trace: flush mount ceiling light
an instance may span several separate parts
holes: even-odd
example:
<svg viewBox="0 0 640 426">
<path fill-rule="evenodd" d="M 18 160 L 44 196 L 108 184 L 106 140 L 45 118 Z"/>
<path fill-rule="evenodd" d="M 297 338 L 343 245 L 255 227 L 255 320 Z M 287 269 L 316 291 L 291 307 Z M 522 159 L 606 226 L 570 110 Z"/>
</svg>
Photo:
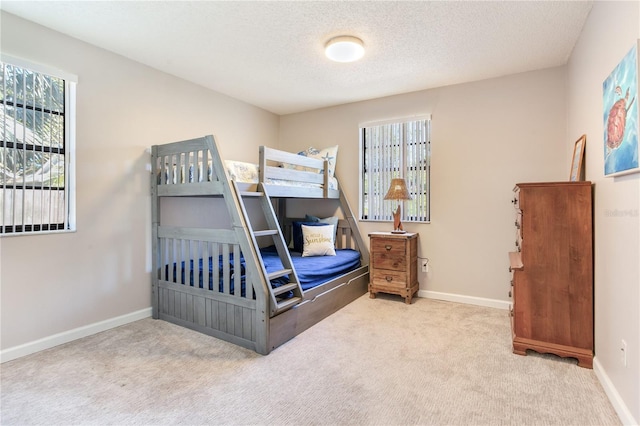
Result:
<svg viewBox="0 0 640 426">
<path fill-rule="evenodd" d="M 339 36 L 331 39 L 326 43 L 325 50 L 326 56 L 330 59 L 337 62 L 350 62 L 355 61 L 363 57 L 364 53 L 364 48 L 362 40 L 356 37 L 350 36 Z"/>
</svg>

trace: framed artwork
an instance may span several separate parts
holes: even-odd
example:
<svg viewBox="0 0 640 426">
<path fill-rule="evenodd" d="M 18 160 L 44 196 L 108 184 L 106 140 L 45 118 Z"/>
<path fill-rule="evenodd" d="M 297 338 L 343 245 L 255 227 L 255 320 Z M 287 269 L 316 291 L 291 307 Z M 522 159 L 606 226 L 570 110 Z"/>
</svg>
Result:
<svg viewBox="0 0 640 426">
<path fill-rule="evenodd" d="M 579 181 L 583 180 L 583 163 L 584 153 L 586 142 L 586 135 L 583 135 L 575 142 L 574 147 L 570 175 L 570 181 Z"/>
<path fill-rule="evenodd" d="M 604 172 L 607 177 L 621 175 L 640 171 L 638 151 L 638 130 L 639 111 L 638 88 L 638 45 L 640 41 L 637 41 L 635 46 L 628 52 L 603 83 L 604 154 Z"/>
</svg>

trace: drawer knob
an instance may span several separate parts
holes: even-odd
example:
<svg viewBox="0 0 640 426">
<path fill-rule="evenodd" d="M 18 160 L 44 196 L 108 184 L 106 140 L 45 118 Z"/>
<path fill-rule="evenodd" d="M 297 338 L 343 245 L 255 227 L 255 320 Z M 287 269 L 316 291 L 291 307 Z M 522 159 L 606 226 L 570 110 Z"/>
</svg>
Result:
<svg viewBox="0 0 640 426">
<path fill-rule="evenodd" d="M 385 245 L 385 249 L 388 251 L 390 251 L 392 247 L 391 245 Z"/>
<path fill-rule="evenodd" d="M 390 276 L 386 276 L 385 278 L 387 282 L 391 282 L 393 279 L 394 278 Z"/>
<path fill-rule="evenodd" d="M 511 299 L 512 295 L 512 291 L 509 291 L 508 294 L 508 295 Z"/>
</svg>

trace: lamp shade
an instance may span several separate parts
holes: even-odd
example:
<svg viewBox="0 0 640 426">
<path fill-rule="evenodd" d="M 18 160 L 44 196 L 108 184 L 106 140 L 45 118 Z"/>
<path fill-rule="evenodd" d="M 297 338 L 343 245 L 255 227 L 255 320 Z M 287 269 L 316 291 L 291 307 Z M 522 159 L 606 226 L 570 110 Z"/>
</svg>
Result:
<svg viewBox="0 0 640 426">
<path fill-rule="evenodd" d="M 412 199 L 406 186 L 406 181 L 402 178 L 394 178 L 391 182 L 390 188 L 384 198 L 386 200 L 410 200 Z"/>
</svg>

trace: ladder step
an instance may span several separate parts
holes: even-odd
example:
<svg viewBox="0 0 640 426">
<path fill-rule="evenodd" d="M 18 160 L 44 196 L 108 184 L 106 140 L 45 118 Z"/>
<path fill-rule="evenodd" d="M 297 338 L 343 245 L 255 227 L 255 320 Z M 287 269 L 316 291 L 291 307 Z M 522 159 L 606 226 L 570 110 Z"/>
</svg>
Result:
<svg viewBox="0 0 640 426">
<path fill-rule="evenodd" d="M 301 297 L 293 297 L 288 299 L 287 299 L 277 303 L 277 307 L 279 312 L 284 310 L 299 303 L 302 299 Z"/>
<path fill-rule="evenodd" d="M 254 236 L 256 237 L 272 235 L 276 235 L 280 232 L 277 230 L 263 230 L 259 231 L 254 231 Z"/>
<path fill-rule="evenodd" d="M 297 283 L 288 283 L 288 284 L 273 288 L 273 291 L 274 295 L 278 296 L 279 295 L 295 289 L 297 288 Z"/>
<path fill-rule="evenodd" d="M 246 197 L 260 197 L 264 195 L 264 192 L 248 191 L 241 191 L 240 194 L 241 196 Z"/>
<path fill-rule="evenodd" d="M 282 270 L 273 272 L 268 275 L 269 282 L 270 281 L 274 279 L 282 277 L 282 276 L 290 274 L 293 271 L 290 269 L 284 269 Z"/>
</svg>

